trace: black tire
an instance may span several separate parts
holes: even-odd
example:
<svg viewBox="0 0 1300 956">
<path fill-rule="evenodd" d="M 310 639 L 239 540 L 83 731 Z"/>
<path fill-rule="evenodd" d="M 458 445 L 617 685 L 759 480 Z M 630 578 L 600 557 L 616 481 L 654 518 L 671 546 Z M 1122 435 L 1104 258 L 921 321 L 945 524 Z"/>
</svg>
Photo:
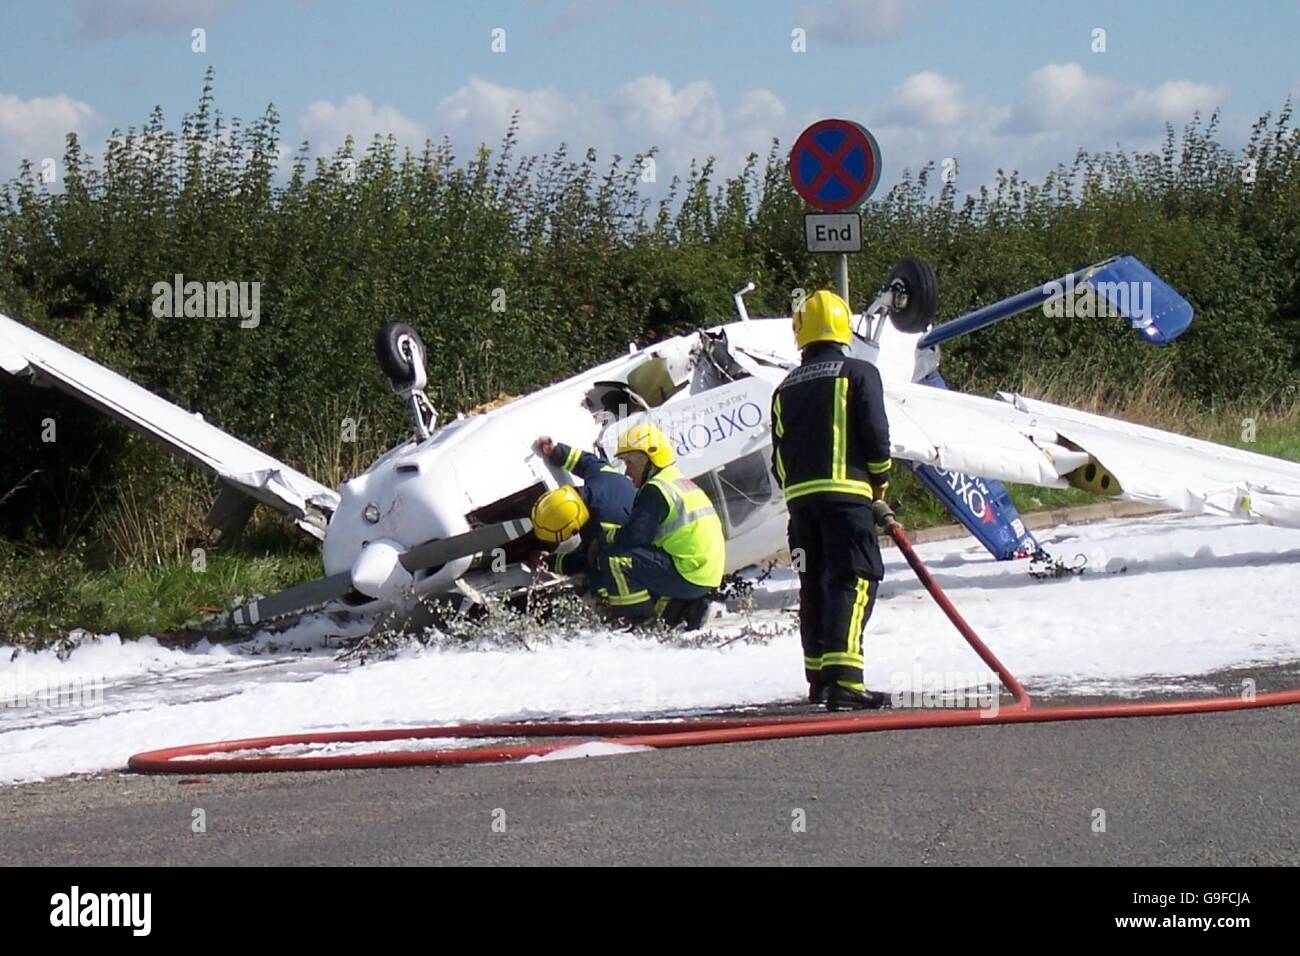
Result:
<svg viewBox="0 0 1300 956">
<path fill-rule="evenodd" d="M 923 332 L 932 325 L 937 313 L 937 281 L 933 268 L 926 260 L 910 257 L 897 262 L 889 275 L 889 283 L 901 282 L 906 300 L 902 307 L 892 310 L 892 319 L 896 328 L 907 334 L 915 334 Z"/>
<path fill-rule="evenodd" d="M 413 340 L 422 356 L 427 354 L 424 345 L 417 332 L 410 326 L 400 322 L 389 322 L 380 329 L 376 338 L 376 353 L 381 369 L 394 385 L 399 387 L 412 385 L 417 377 L 415 367 L 400 346 L 401 340 L 408 336 Z"/>
</svg>

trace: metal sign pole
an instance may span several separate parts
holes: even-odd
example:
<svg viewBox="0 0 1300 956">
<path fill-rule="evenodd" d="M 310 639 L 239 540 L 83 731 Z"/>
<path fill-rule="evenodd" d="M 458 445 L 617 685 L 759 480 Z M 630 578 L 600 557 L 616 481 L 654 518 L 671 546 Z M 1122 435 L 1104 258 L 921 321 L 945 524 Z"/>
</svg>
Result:
<svg viewBox="0 0 1300 956">
<path fill-rule="evenodd" d="M 849 296 L 848 259 L 847 253 L 841 253 L 836 256 L 835 271 L 835 276 L 838 293 L 845 302 L 850 304 L 850 313 L 852 309 Z"/>
</svg>

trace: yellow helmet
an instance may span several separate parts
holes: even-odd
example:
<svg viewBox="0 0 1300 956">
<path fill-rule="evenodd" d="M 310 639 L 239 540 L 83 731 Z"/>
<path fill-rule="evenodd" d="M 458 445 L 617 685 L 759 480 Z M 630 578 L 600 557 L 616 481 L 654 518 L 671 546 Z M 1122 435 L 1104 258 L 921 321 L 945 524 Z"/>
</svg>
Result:
<svg viewBox="0 0 1300 956">
<path fill-rule="evenodd" d="M 540 541 L 551 544 L 558 544 L 573 536 L 589 520 L 590 511 L 579 491 L 571 485 L 564 485 L 543 494 L 535 503 L 530 514 L 534 533 Z"/>
<path fill-rule="evenodd" d="M 656 426 L 645 421 L 628 429 L 619 436 L 617 447 L 616 456 L 622 456 L 630 452 L 637 451 L 645 453 L 653 465 L 658 468 L 668 467 L 674 463 L 675 457 L 667 436 Z"/>
<path fill-rule="evenodd" d="M 848 345 L 852 339 L 850 308 L 842 297 L 828 290 L 820 290 L 804 300 L 803 304 L 794 314 L 793 327 L 798 347 L 802 350 L 815 342 L 828 341 Z"/>
</svg>

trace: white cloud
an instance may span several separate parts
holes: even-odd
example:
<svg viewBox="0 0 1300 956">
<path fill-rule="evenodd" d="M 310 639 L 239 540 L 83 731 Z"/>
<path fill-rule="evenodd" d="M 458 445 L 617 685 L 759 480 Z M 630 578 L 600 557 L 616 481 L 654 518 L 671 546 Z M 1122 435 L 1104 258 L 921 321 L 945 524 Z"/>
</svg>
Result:
<svg viewBox="0 0 1300 956">
<path fill-rule="evenodd" d="M 446 134 L 461 153 L 477 147 L 481 142 L 495 147 L 504 135 L 515 112 L 519 114 L 519 143 L 525 149 L 545 149 L 564 141 L 576 146 L 587 146 L 601 119 L 595 104 L 582 99 L 570 100 L 554 89 L 522 89 L 499 85 L 474 76 L 464 85 L 440 101 L 435 111 L 438 138 Z"/>
<path fill-rule="evenodd" d="M 1116 80 L 1088 74 L 1078 63 L 1049 64 L 1036 70 L 1029 77 L 1026 94 L 1014 109 L 1011 128 L 1022 133 L 1068 128 L 1113 134 L 1140 134 L 1153 128 L 1161 132 L 1166 121 L 1178 125 L 1189 120 L 1196 111 L 1207 114 L 1220 105 L 1227 95 L 1227 88 L 1181 80 L 1167 81 L 1152 89 L 1125 85 Z"/>
<path fill-rule="evenodd" d="M 24 100 L 12 94 L 0 94 L 0 180 L 6 180 L 16 173 L 18 164 L 24 159 L 28 159 L 38 166 L 47 157 L 53 158 L 61 164 L 67 132 L 76 132 L 81 137 L 98 119 L 90 104 L 61 95 Z"/>
<path fill-rule="evenodd" d="M 910 3 L 899 0 L 824 0 L 817 4 L 801 8 L 795 27 L 805 27 L 811 40 L 824 42 L 838 46 L 879 44 L 901 32 L 909 22 L 914 20 L 927 4 L 914 0 Z"/>
<path fill-rule="evenodd" d="M 426 128 L 391 105 L 386 104 L 376 107 L 368 97 L 358 94 L 347 96 L 339 105 L 323 100 L 311 102 L 298 117 L 299 129 L 317 154 L 329 153 L 342 144 L 348 135 L 352 135 L 357 144 L 357 152 L 362 153 L 376 133 L 382 136 L 393 135 L 400 144 L 416 150 L 421 148 L 429 134 Z"/>
<path fill-rule="evenodd" d="M 75 20 L 73 35 L 81 39 L 94 40 L 111 39 L 139 33 L 163 34 L 173 32 L 188 31 L 196 27 L 206 28 L 218 18 L 238 4 L 240 0 L 102 0 L 74 0 L 72 7 Z"/>
<path fill-rule="evenodd" d="M 884 122 L 896 125 L 942 129 L 960 125 L 987 128 L 999 125 L 1006 119 L 1008 109 L 968 96 L 962 84 L 932 71 L 926 71 L 909 76 L 893 90 L 880 118 Z"/>
<path fill-rule="evenodd" d="M 1113 118 L 1122 98 L 1122 85 L 1116 81 L 1089 74 L 1077 63 L 1047 65 L 1032 72 L 1028 80 L 1026 94 L 1014 107 L 1009 129 L 1019 132 L 1028 132 L 1059 128 L 1063 126 L 1096 126 Z"/>
<path fill-rule="evenodd" d="M 631 80 L 605 98 L 582 95 L 570 98 L 552 88 L 524 89 L 504 86 L 476 77 L 437 104 L 435 135 L 447 135 L 462 154 L 481 143 L 498 144 L 516 110 L 519 114 L 519 145 L 524 151 L 547 151 L 565 142 L 574 153 L 593 145 L 604 159 L 615 153 L 629 159 L 653 146 L 658 146 L 657 174 L 665 184 L 675 175 L 687 176 L 691 160 L 716 155 L 720 173 L 737 172 L 750 150 L 764 155 L 773 136 L 788 136 L 786 108 L 780 99 L 765 89 L 748 90 L 733 110 L 723 104 L 711 84 L 699 80 L 677 87 L 663 77 L 648 75 Z"/>
<path fill-rule="evenodd" d="M 703 81 L 690 82 L 675 92 L 670 81 L 657 76 L 645 76 L 627 83 L 618 91 L 611 105 L 624 129 L 656 142 L 684 137 L 696 142 L 715 141 L 723 132 L 726 123 L 722 108 L 710 84 Z"/>
<path fill-rule="evenodd" d="M 1198 110 L 1204 118 L 1226 99 L 1227 88 L 1175 79 L 1149 89 L 1089 73 L 1078 63 L 1048 64 L 1029 73 L 1023 94 L 1013 102 L 1000 104 L 969 94 L 961 83 L 931 70 L 911 75 L 894 89 L 885 105 L 867 122 L 880 142 L 885 169 L 884 182 L 891 182 L 904 166 L 915 170 L 929 161 L 941 168 L 946 157 L 958 161 L 960 188 L 971 191 L 994 177 L 997 168 L 1014 169 L 1031 178 L 1039 178 L 1060 162 L 1071 162 L 1078 149 L 1106 150 L 1120 143 L 1126 149 L 1149 149 L 1163 140 L 1166 122 L 1180 129 Z"/>
<path fill-rule="evenodd" d="M 394 135 L 400 144 L 417 149 L 428 139 L 449 138 L 458 156 L 465 159 L 482 143 L 497 149 L 516 112 L 518 116 L 518 147 L 523 152 L 546 152 L 566 143 L 572 155 L 580 155 L 588 146 L 595 147 L 603 163 L 616 153 L 628 159 L 657 145 L 657 176 L 665 185 L 674 175 L 687 176 L 691 160 L 717 156 L 717 169 L 725 174 L 738 171 L 749 151 L 765 154 L 773 136 L 787 137 L 787 111 L 781 100 L 768 90 L 754 89 L 744 93 L 733 110 L 726 108 L 709 82 L 696 81 L 677 87 L 662 77 L 650 75 L 631 80 L 603 98 L 582 94 L 570 97 L 553 88 L 521 88 L 501 85 L 476 76 L 438 102 L 429 120 L 407 116 L 392 105 L 377 105 L 364 95 L 354 94 L 337 103 L 324 100 L 313 102 L 298 116 L 299 129 L 317 155 L 332 152 L 350 133 L 363 148 L 375 132 Z"/>
</svg>

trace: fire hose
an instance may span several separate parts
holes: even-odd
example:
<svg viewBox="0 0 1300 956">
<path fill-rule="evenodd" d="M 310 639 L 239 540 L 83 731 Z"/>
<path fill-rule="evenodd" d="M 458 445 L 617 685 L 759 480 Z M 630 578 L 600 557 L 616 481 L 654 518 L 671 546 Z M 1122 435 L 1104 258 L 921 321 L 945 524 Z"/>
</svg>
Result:
<svg viewBox="0 0 1300 956">
<path fill-rule="evenodd" d="M 138 753 L 129 758 L 128 769 L 144 773 L 200 774 L 463 765 L 506 762 L 544 756 L 600 740 L 628 747 L 669 748 L 896 730 L 1198 714 L 1300 704 L 1300 689 L 1235 696 L 1035 707 L 1028 693 L 959 613 L 911 545 L 885 501 L 875 504 L 876 516 L 932 598 L 969 645 L 998 676 L 1015 701 L 1010 707 L 751 718 L 690 718 L 679 720 L 581 721 L 573 720 L 476 723 L 431 727 L 291 734 L 187 745 Z M 463 741 L 484 739 L 495 741 L 485 745 L 358 753 L 272 754 L 269 749 L 415 740 Z M 542 738 L 541 742 L 513 743 L 501 741 Z"/>
</svg>

